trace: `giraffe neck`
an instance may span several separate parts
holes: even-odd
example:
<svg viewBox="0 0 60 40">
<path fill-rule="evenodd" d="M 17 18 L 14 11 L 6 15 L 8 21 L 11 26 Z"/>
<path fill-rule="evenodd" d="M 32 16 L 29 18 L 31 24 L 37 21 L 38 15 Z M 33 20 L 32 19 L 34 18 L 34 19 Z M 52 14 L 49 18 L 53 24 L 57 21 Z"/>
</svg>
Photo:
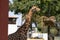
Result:
<svg viewBox="0 0 60 40">
<path fill-rule="evenodd" d="M 32 14 L 33 12 L 30 10 L 28 14 L 26 16 L 26 20 L 24 24 L 16 31 L 21 34 L 23 34 L 21 33 L 27 34 L 27 32 L 29 28 L 31 20 Z"/>
</svg>

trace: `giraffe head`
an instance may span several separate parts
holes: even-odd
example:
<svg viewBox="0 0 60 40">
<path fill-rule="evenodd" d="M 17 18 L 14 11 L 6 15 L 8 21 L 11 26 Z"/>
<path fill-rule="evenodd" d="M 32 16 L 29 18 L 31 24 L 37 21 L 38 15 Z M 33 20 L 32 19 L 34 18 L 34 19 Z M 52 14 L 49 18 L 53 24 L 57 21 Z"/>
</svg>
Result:
<svg viewBox="0 0 60 40">
<path fill-rule="evenodd" d="M 32 6 L 31 10 L 32 12 L 36 12 L 40 11 L 40 7 L 39 9 L 38 6 Z"/>
</svg>

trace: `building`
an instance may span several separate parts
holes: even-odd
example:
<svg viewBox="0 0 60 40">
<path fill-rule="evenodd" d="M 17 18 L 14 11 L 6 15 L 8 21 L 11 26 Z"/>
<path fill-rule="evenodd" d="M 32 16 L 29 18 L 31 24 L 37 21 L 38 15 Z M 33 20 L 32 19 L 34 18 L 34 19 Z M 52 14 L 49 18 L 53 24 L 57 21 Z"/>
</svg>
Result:
<svg viewBox="0 0 60 40">
<path fill-rule="evenodd" d="M 13 12 L 9 11 L 8 16 L 8 35 L 13 33 L 17 31 L 18 27 L 16 26 L 21 26 L 22 24 L 22 14 L 21 13 L 17 14 L 14 14 L 14 10 Z"/>
</svg>

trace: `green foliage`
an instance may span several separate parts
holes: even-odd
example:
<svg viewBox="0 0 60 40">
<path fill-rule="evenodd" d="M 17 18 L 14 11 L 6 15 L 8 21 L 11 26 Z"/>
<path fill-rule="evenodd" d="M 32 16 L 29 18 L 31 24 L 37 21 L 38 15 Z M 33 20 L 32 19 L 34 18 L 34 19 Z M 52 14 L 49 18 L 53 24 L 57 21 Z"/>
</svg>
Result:
<svg viewBox="0 0 60 40">
<path fill-rule="evenodd" d="M 40 4 L 40 1 L 39 0 L 38 1 L 35 1 L 35 0 L 32 1 L 32 0 L 20 0 L 19 2 L 18 0 L 13 0 L 13 3 L 12 6 L 10 5 L 11 6 L 10 8 L 14 10 L 17 11 L 17 10 L 20 10 L 18 12 L 27 13 L 32 6 L 32 5 L 37 5 L 37 4 Z M 12 7 L 12 8 L 11 7 Z"/>
<path fill-rule="evenodd" d="M 56 20 L 59 21 L 60 21 L 60 14 L 56 15 Z"/>
<path fill-rule="evenodd" d="M 40 7 L 41 10 L 42 11 L 36 14 L 41 15 L 45 15 L 50 13 L 50 15 L 57 15 L 55 14 L 59 13 L 60 9 L 60 1 L 58 0 L 13 0 L 13 4 L 10 4 L 9 7 L 10 10 L 15 10 L 15 12 L 18 12 L 16 13 L 21 12 L 24 14 L 27 13 L 32 6 L 32 5 L 36 5 Z"/>
<path fill-rule="evenodd" d="M 54 35 L 56 35 L 58 32 L 56 28 L 54 27 L 53 26 L 50 30 L 50 33 Z"/>
</svg>

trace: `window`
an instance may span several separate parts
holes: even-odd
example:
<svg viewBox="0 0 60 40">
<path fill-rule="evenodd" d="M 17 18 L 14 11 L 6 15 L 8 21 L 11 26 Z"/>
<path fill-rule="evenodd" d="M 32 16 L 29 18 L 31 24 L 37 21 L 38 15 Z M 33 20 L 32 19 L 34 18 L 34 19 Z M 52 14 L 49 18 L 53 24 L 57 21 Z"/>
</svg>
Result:
<svg viewBox="0 0 60 40">
<path fill-rule="evenodd" d="M 16 24 L 16 18 L 9 18 L 8 20 L 8 24 Z"/>
</svg>

